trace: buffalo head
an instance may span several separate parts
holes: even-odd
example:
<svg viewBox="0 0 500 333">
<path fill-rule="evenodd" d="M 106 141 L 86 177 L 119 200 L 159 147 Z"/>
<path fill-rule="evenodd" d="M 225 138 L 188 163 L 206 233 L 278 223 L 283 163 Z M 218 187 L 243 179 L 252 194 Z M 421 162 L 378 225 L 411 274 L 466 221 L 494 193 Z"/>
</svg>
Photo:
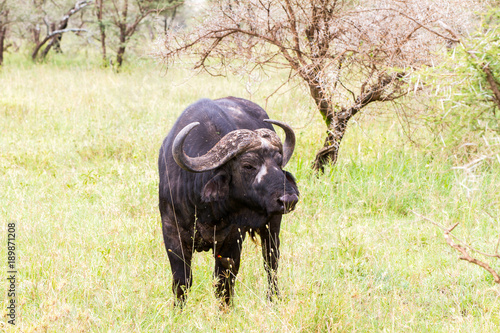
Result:
<svg viewBox="0 0 500 333">
<path fill-rule="evenodd" d="M 293 130 L 287 125 L 278 121 L 267 119 L 263 121 L 279 126 L 285 131 L 286 137 L 283 146 L 275 131 L 265 128 L 255 130 L 243 129 L 235 130 L 227 134 L 211 149 L 204 155 L 197 157 L 188 157 L 183 148 L 184 141 L 192 130 L 199 125 L 199 122 L 194 122 L 184 127 L 175 138 L 172 148 L 173 157 L 177 164 L 185 170 L 196 173 L 214 171 L 213 176 L 204 187 L 201 195 L 203 202 L 213 202 L 227 199 L 231 200 L 231 206 L 238 205 L 244 206 L 252 210 L 266 215 L 285 214 L 293 210 L 298 200 L 298 193 L 294 177 L 289 172 L 282 170 L 293 154 L 295 143 L 295 136 Z"/>
</svg>

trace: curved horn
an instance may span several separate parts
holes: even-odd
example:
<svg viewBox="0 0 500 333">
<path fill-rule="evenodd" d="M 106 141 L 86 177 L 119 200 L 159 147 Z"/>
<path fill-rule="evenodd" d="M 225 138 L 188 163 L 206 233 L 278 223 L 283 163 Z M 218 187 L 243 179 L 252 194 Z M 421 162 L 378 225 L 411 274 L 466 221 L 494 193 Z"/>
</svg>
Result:
<svg viewBox="0 0 500 333">
<path fill-rule="evenodd" d="M 190 163 L 185 164 L 185 160 L 188 159 L 183 150 L 183 145 L 186 138 L 189 133 L 192 129 L 200 124 L 199 122 L 193 122 L 183 128 L 177 135 L 174 140 L 172 147 L 172 154 L 175 161 L 180 167 L 186 170 L 190 171 L 189 165 Z"/>
<path fill-rule="evenodd" d="M 275 120 L 268 119 L 264 119 L 264 122 L 270 123 L 276 125 L 280 127 L 284 130 L 286 136 L 285 141 L 283 147 L 283 158 L 282 167 L 283 167 L 287 164 L 291 157 L 294 151 L 296 139 L 295 140 L 295 135 L 293 129 L 288 125 L 282 122 Z"/>
<path fill-rule="evenodd" d="M 184 142 L 186 138 L 192 129 L 199 125 L 199 122 L 193 122 L 182 129 L 177 135 L 172 146 L 172 152 L 175 162 L 182 168 L 191 172 L 203 172 L 212 170 L 219 167 L 237 155 L 260 144 L 260 140 L 254 131 L 243 129 L 233 131 L 227 134 L 212 148 L 204 155 L 199 157 L 190 157 L 186 155 L 183 148 Z"/>
</svg>

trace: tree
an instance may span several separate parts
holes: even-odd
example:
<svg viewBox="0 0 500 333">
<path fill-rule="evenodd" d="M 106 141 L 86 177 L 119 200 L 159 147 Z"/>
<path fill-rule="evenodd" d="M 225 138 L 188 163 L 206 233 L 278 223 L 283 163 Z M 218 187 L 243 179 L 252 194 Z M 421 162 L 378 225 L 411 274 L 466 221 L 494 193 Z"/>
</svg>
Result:
<svg viewBox="0 0 500 333">
<path fill-rule="evenodd" d="M 34 60 L 37 58 L 39 50 L 48 42 L 49 42 L 41 54 L 41 58 L 45 58 L 47 54 L 50 50 L 53 47 L 60 51 L 60 45 L 63 33 L 71 31 L 74 32 L 85 31 L 84 29 L 78 28 L 67 28 L 70 17 L 78 12 L 90 4 L 90 1 L 80 0 L 75 3 L 62 17 L 57 23 L 53 22 L 49 22 L 45 16 L 43 19 L 47 27 L 47 33 L 46 37 L 42 40 L 37 42 L 35 47 L 32 53 L 32 59 Z"/>
<path fill-rule="evenodd" d="M 7 33 L 7 27 L 10 22 L 9 21 L 9 16 L 10 10 L 8 6 L 7 5 L 7 0 L 2 0 L 4 1 L 0 1 L 0 67 L 3 63 L 3 56 L 5 48 L 5 41 Z"/>
<path fill-rule="evenodd" d="M 97 22 L 99 27 L 101 48 L 102 58 L 102 60 L 105 67 L 107 65 L 106 44 L 106 28 L 103 19 L 103 6 L 104 0 L 96 0 L 95 5 Z"/>
<path fill-rule="evenodd" d="M 189 31 L 169 32 L 160 54 L 167 64 L 173 64 L 177 57 L 188 54 L 198 59 L 193 67 L 215 75 L 226 74 L 230 65 L 248 72 L 272 67 L 290 70 L 290 79 L 297 79 L 306 85 L 315 104 L 325 123 L 327 130 L 323 147 L 317 153 L 313 166 L 314 170 L 322 170 L 329 161 L 334 164 L 337 160 L 339 148 L 349 121 L 366 106 L 374 102 L 390 102 L 403 96 L 408 92 L 409 76 L 418 66 L 430 63 L 431 54 L 443 40 L 456 40 L 452 36 L 436 27 L 440 20 L 453 27 L 462 17 L 460 2 L 441 4 L 431 1 L 403 0 L 399 1 L 295 0 L 265 0 L 231 1 L 218 0 L 212 2 L 205 16 Z"/>
<path fill-rule="evenodd" d="M 138 0 L 134 1 L 128 0 L 111 0 L 107 7 L 103 7 L 104 0 L 99 0 L 97 13 L 101 36 L 101 42 L 103 58 L 106 59 L 106 47 L 105 40 L 106 36 L 105 29 L 106 25 L 103 16 L 105 12 L 109 17 L 109 22 L 117 28 L 119 42 L 116 53 L 116 63 L 118 67 L 122 66 L 123 60 L 127 45 L 131 38 L 137 31 L 142 21 L 153 14 L 160 14 L 165 11 L 171 10 L 183 4 L 184 0 Z"/>
</svg>

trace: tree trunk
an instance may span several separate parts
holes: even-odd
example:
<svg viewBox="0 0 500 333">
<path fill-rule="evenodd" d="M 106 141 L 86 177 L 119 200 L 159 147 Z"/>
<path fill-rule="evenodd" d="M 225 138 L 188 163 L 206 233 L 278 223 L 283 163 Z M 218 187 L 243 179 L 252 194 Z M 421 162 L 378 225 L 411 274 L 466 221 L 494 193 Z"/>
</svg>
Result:
<svg viewBox="0 0 500 333">
<path fill-rule="evenodd" d="M 325 165 L 330 164 L 334 165 L 337 161 L 340 144 L 346 131 L 348 122 L 361 108 L 353 107 L 347 110 L 343 109 L 339 112 L 334 113 L 327 125 L 327 136 L 323 146 L 317 153 L 312 167 L 314 171 L 319 171 L 323 172 Z"/>
<path fill-rule="evenodd" d="M 105 26 L 103 22 L 103 1 L 105 0 L 98 0 L 96 4 L 97 8 L 97 17 L 100 33 L 101 48 L 103 64 L 105 66 L 107 66 L 106 43 L 106 37 Z"/>
<path fill-rule="evenodd" d="M 332 108 L 332 102 L 326 99 L 319 89 L 317 84 L 310 85 L 311 94 L 316 102 L 319 110 L 323 117 L 327 126 L 327 135 L 323 147 L 317 152 L 315 160 L 312 166 L 313 170 L 323 172 L 325 165 L 329 163 L 333 165 L 337 162 L 338 154 L 340 148 L 340 144 L 346 131 L 349 120 L 359 112 L 364 107 L 373 102 L 380 101 L 389 101 L 402 96 L 393 94 L 397 91 L 398 84 L 397 80 L 402 77 L 403 73 L 394 73 L 391 75 L 383 75 L 378 78 L 377 82 L 372 84 L 366 90 L 364 84 L 359 95 L 351 106 L 335 112 Z M 387 92 L 388 88 L 393 83 L 396 88 L 391 92 Z"/>
<path fill-rule="evenodd" d="M 33 43 L 36 45 L 38 45 L 40 42 L 40 29 L 39 25 L 34 26 L 36 27 L 31 28 L 32 35 L 33 39 Z"/>
<path fill-rule="evenodd" d="M 117 65 L 119 69 L 122 66 L 124 53 L 125 53 L 125 48 L 127 48 L 123 45 L 118 48 L 117 55 Z"/>
<path fill-rule="evenodd" d="M 163 16 L 164 24 L 164 34 L 166 35 L 170 27 L 173 23 L 174 22 L 177 10 L 177 6 L 176 5 L 173 9 L 172 13 L 170 16 L 170 24 L 168 21 L 168 15 Z"/>
<path fill-rule="evenodd" d="M 56 41 L 58 44 L 60 40 L 62 36 L 63 35 L 54 35 L 56 36 L 52 37 L 50 41 L 42 52 L 41 54 L 41 58 L 45 60 L 46 56 L 52 47 L 53 45 L 55 49 L 56 47 Z M 51 31 L 49 32 L 52 33 L 57 30 L 56 29 L 55 23 L 52 23 L 50 26 Z M 58 39 L 59 37 L 59 41 Z"/>
<path fill-rule="evenodd" d="M 4 44 L 6 33 L 6 26 L 4 26 L 3 27 L 2 22 L 0 22 L 0 67 L 3 63 Z"/>
<path fill-rule="evenodd" d="M 128 0 L 124 2 L 119 23 L 118 25 L 120 34 L 119 37 L 119 42 L 120 42 L 116 57 L 117 63 L 117 68 L 121 68 L 123 62 L 123 58 L 125 51 L 126 47 L 127 33 L 127 27 L 128 7 Z"/>
<path fill-rule="evenodd" d="M 48 40 L 48 38 L 45 38 L 45 39 L 38 43 L 37 44 L 35 47 L 35 48 L 32 53 L 32 60 L 35 61 L 37 57 L 38 53 L 40 49 Z"/>
<path fill-rule="evenodd" d="M 7 9 L 3 14 L 3 18 L 0 17 L 0 67 L 3 63 L 3 59 L 5 38 L 7 33 L 7 23 L 9 11 Z"/>
<path fill-rule="evenodd" d="M 312 166 L 313 170 L 323 172 L 326 164 L 330 163 L 335 164 L 337 160 L 340 143 L 344 135 L 350 117 L 346 117 L 346 112 L 335 112 L 332 106 L 332 102 L 325 94 L 321 88 L 321 84 L 315 80 L 317 76 L 314 71 L 312 75 L 304 76 L 309 85 L 310 92 L 317 106 L 319 111 L 323 118 L 327 127 L 327 135 L 323 147 L 317 152 L 315 160 Z M 341 115 L 345 115 L 342 118 Z"/>
<path fill-rule="evenodd" d="M 56 53 L 62 53 L 61 43 L 62 39 L 62 34 L 55 36 L 52 40 L 49 45 L 51 45 Z M 66 24 L 59 27 L 60 30 L 68 28 L 67 27 L 67 21 Z"/>
<path fill-rule="evenodd" d="M 121 68 L 123 62 L 124 52 L 125 54 L 127 36 L 126 34 L 127 28 L 125 23 L 124 23 L 120 25 L 120 34 L 119 39 L 120 43 L 118 49 L 116 58 L 117 62 L 117 68 Z"/>
<path fill-rule="evenodd" d="M 102 57 L 103 63 L 106 67 L 107 66 L 107 62 L 106 45 L 106 37 L 105 28 L 103 24 L 100 29 L 101 29 L 101 41 Z"/>
</svg>

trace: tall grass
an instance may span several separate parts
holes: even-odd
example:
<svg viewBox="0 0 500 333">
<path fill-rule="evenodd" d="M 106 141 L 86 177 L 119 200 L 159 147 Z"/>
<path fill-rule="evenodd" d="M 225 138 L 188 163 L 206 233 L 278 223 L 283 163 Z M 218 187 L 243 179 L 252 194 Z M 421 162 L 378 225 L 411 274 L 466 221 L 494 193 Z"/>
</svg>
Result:
<svg viewBox="0 0 500 333">
<path fill-rule="evenodd" d="M 446 225 L 461 221 L 455 232 L 478 248 L 491 252 L 497 237 L 500 212 L 499 165 L 485 165 L 475 170 L 474 191 L 464 189 L 471 176 L 456 170 L 448 159 L 429 155 L 402 141 L 399 128 L 391 118 L 382 123 L 368 116 L 349 127 L 338 163 L 319 177 L 311 173 L 310 164 L 323 139 L 323 128 L 306 95 L 295 89 L 269 99 L 266 107 L 273 118 L 289 121 L 297 129 L 298 147 L 288 169 L 297 176 L 301 198 L 296 210 L 284 218 L 279 276 L 282 300 L 270 304 L 266 299 L 266 280 L 259 247 L 250 242 L 245 243 L 234 305 L 229 311 L 220 311 L 213 292 L 213 260 L 210 253 L 197 253 L 193 262 L 194 284 L 184 311 L 172 310 L 171 274 L 163 244 L 157 202 L 157 154 L 160 144 L 181 110 L 201 97 L 216 98 L 231 95 L 249 98 L 264 106 L 264 96 L 280 82 L 279 74 L 250 95 L 245 80 L 194 76 L 180 69 L 165 73 L 162 68 L 144 61 L 119 73 L 78 63 L 66 66 L 53 62 L 36 66 L 13 60 L 0 70 L 0 118 L 1 234 L 6 235 L 6 222 L 16 221 L 18 236 L 18 326 L 10 327 L 5 316 L 6 302 L 1 302 L 0 327 L 9 331 L 46 332 L 78 331 L 117 332 L 149 331 L 182 332 L 297 332 L 378 331 L 495 332 L 500 326 L 499 290 L 485 270 L 458 260 L 457 253 L 446 246 L 440 230 L 416 218 L 412 209 Z M 6 247 L 0 247 L 0 259 L 6 262 Z M 5 295 L 6 283 L 0 283 L 0 295 Z"/>
</svg>

